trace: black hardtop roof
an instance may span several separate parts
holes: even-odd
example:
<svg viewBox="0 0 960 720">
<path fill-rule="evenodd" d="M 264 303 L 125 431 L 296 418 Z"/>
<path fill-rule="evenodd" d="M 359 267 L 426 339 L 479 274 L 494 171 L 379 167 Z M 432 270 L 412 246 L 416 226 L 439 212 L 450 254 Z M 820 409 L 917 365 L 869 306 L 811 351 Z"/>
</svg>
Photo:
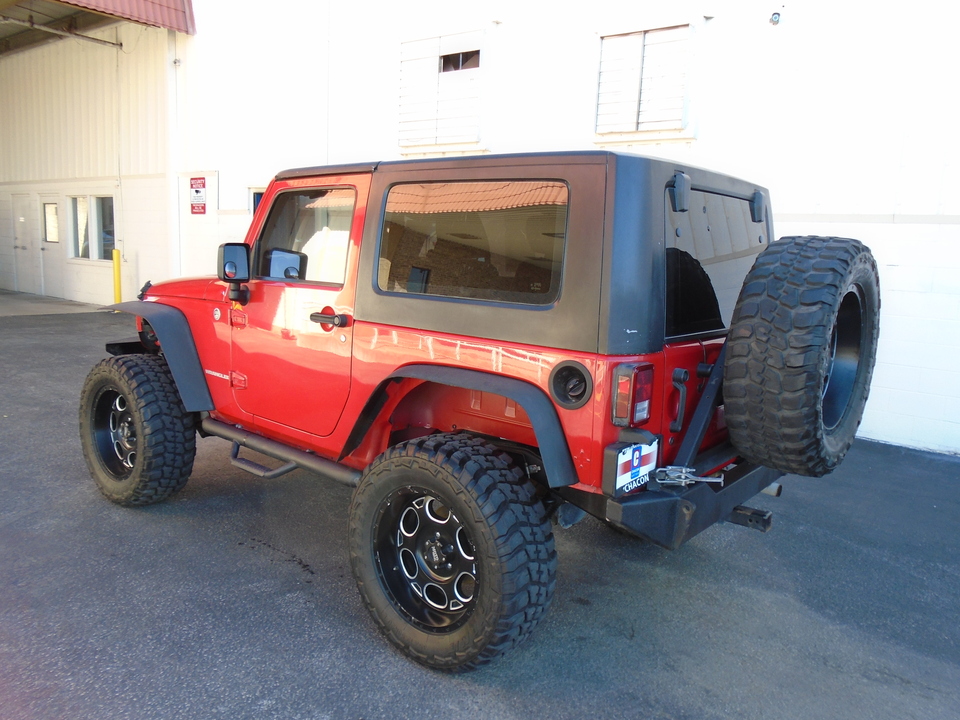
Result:
<svg viewBox="0 0 960 720">
<path fill-rule="evenodd" d="M 589 151 L 566 151 L 476 155 L 435 158 L 424 158 L 364 163 L 306 167 L 284 170 L 277 174 L 276 179 L 280 180 L 325 175 L 335 175 L 366 172 L 374 172 L 380 169 L 386 170 L 401 169 L 405 167 L 425 169 L 431 166 L 448 168 L 498 165 L 520 161 L 537 164 L 555 164 L 604 163 L 615 155 L 627 156 L 626 154 L 599 150 Z"/>
<path fill-rule="evenodd" d="M 457 156 L 453 157 L 427 158 L 295 168 L 282 171 L 276 175 L 276 180 L 287 180 L 323 176 L 410 170 L 451 169 L 505 166 L 519 163 L 548 166 L 622 163 L 625 167 L 657 169 L 658 174 L 663 171 L 691 173 L 694 177 L 694 185 L 706 190 L 743 196 L 757 190 L 765 191 L 764 187 L 719 172 L 677 161 L 628 153 L 603 150 L 586 150 Z"/>
</svg>

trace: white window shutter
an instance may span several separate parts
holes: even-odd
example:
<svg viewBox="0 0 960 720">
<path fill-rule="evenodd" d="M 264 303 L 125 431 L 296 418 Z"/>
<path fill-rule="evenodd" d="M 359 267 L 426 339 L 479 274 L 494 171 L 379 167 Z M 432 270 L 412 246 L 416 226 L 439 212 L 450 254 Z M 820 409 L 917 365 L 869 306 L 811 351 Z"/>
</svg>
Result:
<svg viewBox="0 0 960 720">
<path fill-rule="evenodd" d="M 597 133 L 619 133 L 649 130 L 678 130 L 683 128 L 687 70 L 689 54 L 689 26 L 604 37 L 602 41 L 596 129 Z"/>
<path fill-rule="evenodd" d="M 636 131 L 643 51 L 643 33 L 604 37 L 602 43 L 597 118 L 597 133 Z"/>
<path fill-rule="evenodd" d="M 399 145 L 404 146 L 431 144 L 436 143 L 437 131 L 437 115 L 439 80 L 439 60 L 440 38 L 401 43 L 399 130 Z"/>
<path fill-rule="evenodd" d="M 681 129 L 683 125 L 684 107 L 689 49 L 689 26 L 645 32 L 643 60 L 637 130 L 648 130 Z"/>
</svg>

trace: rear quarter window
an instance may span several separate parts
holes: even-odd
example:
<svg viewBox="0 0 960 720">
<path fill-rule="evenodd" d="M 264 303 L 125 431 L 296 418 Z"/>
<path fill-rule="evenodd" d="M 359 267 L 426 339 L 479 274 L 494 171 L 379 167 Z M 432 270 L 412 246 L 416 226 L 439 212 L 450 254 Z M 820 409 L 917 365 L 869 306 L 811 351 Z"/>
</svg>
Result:
<svg viewBox="0 0 960 720">
<path fill-rule="evenodd" d="M 568 191 L 566 183 L 553 180 L 408 183 L 393 185 L 388 192 L 380 242 L 377 282 L 380 291 L 540 305 L 552 303 L 559 297 L 567 223 Z"/>
</svg>

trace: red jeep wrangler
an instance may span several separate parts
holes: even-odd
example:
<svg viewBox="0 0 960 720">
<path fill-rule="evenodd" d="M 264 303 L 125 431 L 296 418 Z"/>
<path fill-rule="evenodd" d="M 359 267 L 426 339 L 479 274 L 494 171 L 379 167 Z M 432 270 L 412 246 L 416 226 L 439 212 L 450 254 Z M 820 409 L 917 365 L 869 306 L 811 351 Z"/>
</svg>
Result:
<svg viewBox="0 0 960 720">
<path fill-rule="evenodd" d="M 85 459 L 103 495 L 124 506 L 163 501 L 184 486 L 192 470 L 197 432 L 233 441 L 231 463 L 268 479 L 301 467 L 355 487 L 348 523 L 350 558 L 362 598 L 387 637 L 411 657 L 434 669 L 473 668 L 523 641 L 548 608 L 555 585 L 556 560 L 551 521 L 567 527 L 587 514 L 666 548 L 675 548 L 719 520 L 768 529 L 770 514 L 741 505 L 763 489 L 776 494 L 782 473 L 822 476 L 838 465 L 854 438 L 868 393 L 878 334 L 879 294 L 876 266 L 870 252 L 856 240 L 802 236 L 774 241 L 768 193 L 757 185 L 674 163 L 606 151 L 461 158 L 300 169 L 281 173 L 270 183 L 244 242 L 221 246 L 217 278 L 183 279 L 145 286 L 138 301 L 113 306 L 136 316 L 139 337 L 106 345 L 111 357 L 94 366 L 81 393 L 80 428 Z M 281 461 L 273 470 L 239 453 L 242 447 Z"/>
</svg>

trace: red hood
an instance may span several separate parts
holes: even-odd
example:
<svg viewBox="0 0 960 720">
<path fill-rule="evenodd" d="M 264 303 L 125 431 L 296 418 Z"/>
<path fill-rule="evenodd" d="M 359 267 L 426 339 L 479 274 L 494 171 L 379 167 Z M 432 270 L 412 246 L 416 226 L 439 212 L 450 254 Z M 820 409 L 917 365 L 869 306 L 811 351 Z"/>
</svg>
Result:
<svg viewBox="0 0 960 720">
<path fill-rule="evenodd" d="M 149 300 L 154 298 L 173 297 L 201 299 L 220 299 L 226 286 L 214 277 L 197 277 L 195 278 L 181 278 L 159 282 L 150 286 L 145 292 L 144 299 Z"/>
</svg>

